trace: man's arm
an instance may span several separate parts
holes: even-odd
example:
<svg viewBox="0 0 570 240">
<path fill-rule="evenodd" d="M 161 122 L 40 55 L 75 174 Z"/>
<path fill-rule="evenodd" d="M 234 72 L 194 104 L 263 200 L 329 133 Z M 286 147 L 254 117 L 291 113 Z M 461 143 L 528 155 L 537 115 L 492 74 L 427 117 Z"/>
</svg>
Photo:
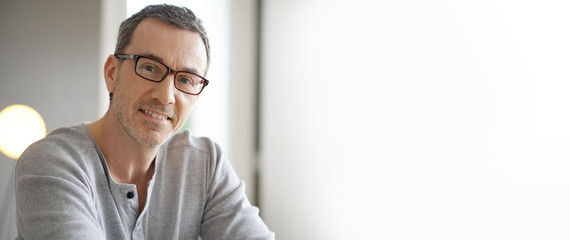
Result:
<svg viewBox="0 0 570 240">
<path fill-rule="evenodd" d="M 230 163 L 219 155 L 219 149 L 216 145 L 216 154 L 214 164 L 210 170 L 208 196 L 203 219 L 202 232 L 202 236 L 205 240 L 214 239 L 246 239 L 250 240 L 257 239 L 274 239 L 274 233 L 270 231 L 259 216 L 259 210 L 250 204 L 245 194 L 245 184 L 239 180 Z"/>
<path fill-rule="evenodd" d="M 87 177 L 80 167 L 65 158 L 81 157 L 68 153 L 59 154 L 46 150 L 44 146 L 32 145 L 17 162 L 15 173 L 18 238 L 19 239 L 105 239 L 103 232 L 98 222 L 94 200 Z"/>
</svg>

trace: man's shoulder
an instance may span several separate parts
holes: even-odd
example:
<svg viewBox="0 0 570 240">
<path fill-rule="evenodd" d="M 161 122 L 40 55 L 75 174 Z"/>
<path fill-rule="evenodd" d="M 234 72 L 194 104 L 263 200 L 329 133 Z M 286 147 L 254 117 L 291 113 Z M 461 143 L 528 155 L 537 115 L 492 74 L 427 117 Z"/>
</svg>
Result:
<svg viewBox="0 0 570 240">
<path fill-rule="evenodd" d="M 44 138 L 30 145 L 18 160 L 17 167 L 27 166 L 25 168 L 41 168 L 62 167 L 66 165 L 72 164 L 74 165 L 79 157 L 85 154 L 86 151 L 93 149 L 93 143 L 85 131 L 86 125 L 78 125 L 76 126 L 59 128 L 52 131 Z"/>
<path fill-rule="evenodd" d="M 32 144 L 25 152 L 37 152 L 38 150 L 44 153 L 55 151 L 66 150 L 84 151 L 93 145 L 92 141 L 85 131 L 87 127 L 84 125 L 76 125 L 78 126 L 66 127 L 58 128 L 52 131 L 44 138 Z"/>
<path fill-rule="evenodd" d="M 194 136 L 189 130 L 185 130 L 172 136 L 164 145 L 168 150 L 179 148 L 189 148 L 193 150 L 201 152 L 210 154 L 214 153 L 219 152 L 219 145 L 211 139 L 207 137 L 199 136 Z"/>
<path fill-rule="evenodd" d="M 187 130 L 174 135 L 161 147 L 160 156 L 161 162 L 177 166 L 192 166 L 197 169 L 196 164 L 203 166 L 207 169 L 213 169 L 220 164 L 223 158 L 223 154 L 218 144 L 208 137 L 200 137 L 192 135 L 190 131 Z"/>
</svg>

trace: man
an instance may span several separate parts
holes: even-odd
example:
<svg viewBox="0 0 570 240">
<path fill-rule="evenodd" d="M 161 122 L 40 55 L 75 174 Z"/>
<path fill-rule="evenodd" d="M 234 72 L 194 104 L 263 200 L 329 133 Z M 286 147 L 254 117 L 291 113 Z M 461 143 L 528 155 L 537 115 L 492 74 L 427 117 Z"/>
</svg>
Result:
<svg viewBox="0 0 570 240">
<path fill-rule="evenodd" d="M 19 160 L 16 167 L 16 190 L 18 239 L 199 239 L 274 239 L 273 235 L 259 217 L 257 208 L 251 206 L 244 193 L 244 186 L 216 144 L 206 138 L 192 137 L 188 131 L 177 133 L 186 120 L 199 95 L 209 82 L 204 78 L 210 62 L 208 39 L 199 19 L 188 9 L 167 5 L 156 5 L 147 7 L 123 22 L 120 28 L 115 54 L 108 57 L 104 67 L 104 77 L 111 99 L 107 113 L 98 121 L 52 131 L 48 136 L 29 147 Z"/>
</svg>

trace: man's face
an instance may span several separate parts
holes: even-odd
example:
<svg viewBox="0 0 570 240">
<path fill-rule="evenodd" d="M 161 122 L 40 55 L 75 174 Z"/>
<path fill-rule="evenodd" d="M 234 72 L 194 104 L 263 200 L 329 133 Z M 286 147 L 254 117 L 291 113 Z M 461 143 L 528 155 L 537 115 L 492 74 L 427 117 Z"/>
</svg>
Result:
<svg viewBox="0 0 570 240">
<path fill-rule="evenodd" d="M 116 81 L 107 81 L 107 88 L 114 93 L 111 105 L 112 110 L 125 131 L 139 143 L 152 146 L 160 145 L 183 126 L 197 99 L 197 96 L 184 93 L 175 88 L 173 74 L 169 74 L 162 82 L 157 83 L 146 80 L 136 75 L 134 68 L 135 60 L 124 60 L 117 69 Z M 145 19 L 136 28 L 130 43 L 122 54 L 130 54 L 151 57 L 165 64 L 174 70 L 181 70 L 194 72 L 203 77 L 207 60 L 205 47 L 198 33 L 180 29 L 154 19 Z"/>
</svg>

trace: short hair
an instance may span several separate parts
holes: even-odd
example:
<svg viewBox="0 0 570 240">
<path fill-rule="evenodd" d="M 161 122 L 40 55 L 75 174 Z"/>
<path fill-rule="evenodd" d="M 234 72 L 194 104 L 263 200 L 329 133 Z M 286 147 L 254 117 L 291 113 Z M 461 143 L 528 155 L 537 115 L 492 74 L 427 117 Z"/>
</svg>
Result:
<svg viewBox="0 0 570 240">
<path fill-rule="evenodd" d="M 210 47 L 208 37 L 200 19 L 196 17 L 194 13 L 189 8 L 165 4 L 161 4 L 159 5 L 151 5 L 147 6 L 140 11 L 134 14 L 122 22 L 120 26 L 115 50 L 115 54 L 124 54 L 124 50 L 131 41 L 134 31 L 141 21 L 147 18 L 152 18 L 177 27 L 181 29 L 188 30 L 199 34 L 203 42 L 206 49 L 207 59 L 206 70 L 205 68 L 204 76 L 207 72 L 210 64 Z"/>
</svg>

